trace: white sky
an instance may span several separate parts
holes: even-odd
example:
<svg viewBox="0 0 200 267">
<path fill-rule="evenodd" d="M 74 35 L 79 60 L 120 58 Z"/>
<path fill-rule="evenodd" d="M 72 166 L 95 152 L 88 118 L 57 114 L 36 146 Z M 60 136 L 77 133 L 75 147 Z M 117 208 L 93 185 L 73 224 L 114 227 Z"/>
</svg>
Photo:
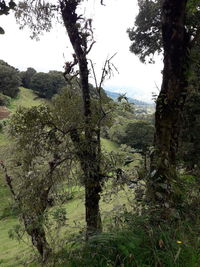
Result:
<svg viewBox="0 0 200 267">
<path fill-rule="evenodd" d="M 136 56 L 129 51 L 130 41 L 126 32 L 127 28 L 134 26 L 134 19 L 138 11 L 137 4 L 137 0 L 104 0 L 106 7 L 99 4 L 100 0 L 90 0 L 85 7 L 86 14 L 93 19 L 94 35 L 96 42 L 89 56 L 95 62 L 98 74 L 106 58 L 118 52 L 113 61 L 119 72 L 119 73 L 104 83 L 104 88 L 116 92 L 127 92 L 127 95 L 141 100 L 150 101 L 152 92 L 158 92 L 156 86 L 160 87 L 161 79 L 162 62 L 159 58 L 155 65 L 142 64 Z M 48 72 L 50 70 L 63 70 L 64 62 L 68 60 L 72 51 L 63 25 L 58 25 L 49 33 L 44 33 L 38 42 L 29 38 L 30 34 L 29 30 L 19 30 L 14 18 L 10 15 L 6 16 L 0 16 L 0 24 L 6 32 L 4 35 L 0 35 L 0 58 L 21 70 L 25 70 L 29 67 L 33 67 L 38 71 Z"/>
</svg>

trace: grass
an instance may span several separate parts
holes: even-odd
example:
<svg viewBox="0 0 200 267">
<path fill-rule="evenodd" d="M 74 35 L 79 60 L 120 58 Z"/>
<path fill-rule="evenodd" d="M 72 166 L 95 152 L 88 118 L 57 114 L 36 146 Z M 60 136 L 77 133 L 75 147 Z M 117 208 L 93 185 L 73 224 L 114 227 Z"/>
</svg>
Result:
<svg viewBox="0 0 200 267">
<path fill-rule="evenodd" d="M 42 99 L 37 97 L 37 96 L 32 90 L 21 87 L 20 86 L 20 91 L 18 95 L 15 99 L 12 99 L 9 108 L 8 106 L 8 110 L 12 113 L 16 112 L 17 108 L 22 107 L 28 107 L 37 106 L 45 102 L 46 101 Z M 0 149 L 1 147 L 1 146 L 8 145 L 9 143 L 9 141 L 5 134 L 2 132 L 0 132 Z"/>
<path fill-rule="evenodd" d="M 30 254 L 30 248 L 24 243 L 20 242 L 20 243 L 16 240 L 8 237 L 8 231 L 14 227 L 19 223 L 17 219 L 15 218 L 8 218 L 0 221 L 1 244 L 0 251 L 0 266 L 5 267 L 15 267 L 24 266 L 23 263 L 27 258 L 28 254 Z"/>
<path fill-rule="evenodd" d="M 0 220 L 0 224 L 1 240 L 3 246 L 0 247 L 0 266 L 5 267 L 20 266 L 21 262 L 27 259 L 28 254 L 30 249 L 27 245 L 23 243 L 19 243 L 15 240 L 11 240 L 8 235 L 9 230 L 10 230 L 18 224 L 18 219 L 14 217 L 10 217 Z M 84 195 L 84 190 L 79 190 L 79 191 L 72 200 L 70 200 L 63 206 L 67 212 L 67 225 L 62 229 L 61 233 L 61 237 L 66 243 L 66 239 L 71 237 L 75 234 L 80 234 L 81 231 L 84 232 L 85 224 L 85 218 Z M 119 208 L 127 203 L 126 193 L 122 191 L 117 194 L 110 195 L 111 201 L 106 201 L 105 193 L 101 201 L 100 206 L 103 220 L 105 225 L 109 223 L 108 218 L 112 213 L 113 209 L 119 211 Z M 2 205 L 1 210 L 7 206 L 9 201 L 9 193 L 7 190 L 7 188 L 1 185 L 0 190 Z M 58 242 L 57 236 L 52 236 L 52 245 L 60 245 L 56 242 Z M 51 212 L 54 210 L 59 207 L 56 207 L 51 210 Z"/>
<path fill-rule="evenodd" d="M 85 244 L 80 247 L 61 251 L 58 257 L 60 264 L 56 264 L 57 267 L 102 267 L 106 266 L 111 267 L 119 266 L 130 267 L 200 267 L 200 240 L 197 235 L 199 227 L 197 227 L 198 222 L 187 221 L 177 222 L 172 225 L 168 225 L 152 226 L 146 217 L 138 216 L 138 217 L 128 213 L 122 216 L 125 222 L 121 226 L 121 228 L 114 226 L 110 232 L 100 234 L 93 237 Z"/>
<path fill-rule="evenodd" d="M 20 86 L 20 91 L 17 97 L 16 98 L 11 100 L 11 105 L 10 103 L 9 109 L 11 112 L 11 113 L 15 112 L 17 108 L 21 106 L 22 107 L 28 107 L 37 106 L 45 102 L 44 101 L 44 100 L 40 98 L 37 97 L 37 96 L 32 90 L 21 87 Z"/>
<path fill-rule="evenodd" d="M 107 139 L 103 138 L 101 138 L 102 147 L 108 152 L 113 152 L 111 151 L 115 152 L 118 152 L 119 150 L 119 145 Z"/>
<path fill-rule="evenodd" d="M 1 131 L 0 134 L 0 148 L 3 146 L 7 145 L 9 143 L 8 139 L 5 134 L 4 135 Z"/>
</svg>

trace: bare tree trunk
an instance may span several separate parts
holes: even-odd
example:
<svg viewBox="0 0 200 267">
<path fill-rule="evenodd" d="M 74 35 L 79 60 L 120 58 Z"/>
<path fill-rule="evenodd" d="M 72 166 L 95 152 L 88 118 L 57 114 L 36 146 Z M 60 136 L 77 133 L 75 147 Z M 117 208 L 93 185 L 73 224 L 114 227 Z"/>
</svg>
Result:
<svg viewBox="0 0 200 267">
<path fill-rule="evenodd" d="M 91 99 L 88 79 L 89 73 L 88 69 L 87 54 L 91 47 L 91 45 L 88 49 L 87 34 L 80 27 L 80 23 L 79 18 L 76 13 L 76 9 L 80 1 L 74 0 L 64 0 L 60 2 L 63 21 L 69 37 L 77 58 L 79 67 L 80 83 L 82 93 L 84 112 L 85 123 L 84 130 L 84 139 L 81 144 L 79 138 L 78 133 L 75 131 L 71 133 L 72 141 L 74 142 L 77 152 L 78 157 L 80 161 L 81 167 L 84 173 L 85 195 L 86 216 L 87 228 L 87 236 L 98 231 L 101 231 L 101 225 L 99 205 L 100 195 L 101 190 L 100 175 L 100 164 L 98 151 L 100 139 L 99 141 L 96 134 L 96 125 L 92 122 Z"/>
<path fill-rule="evenodd" d="M 185 20 L 187 0 L 164 0 L 162 8 L 162 31 L 164 51 L 164 63 L 163 78 L 161 90 L 157 100 L 155 119 L 155 150 L 151 159 L 151 172 L 148 183 L 147 195 L 150 201 L 163 207 L 166 217 L 170 209 L 175 206 L 175 187 L 177 179 L 176 170 L 176 154 L 178 146 L 178 141 L 180 130 L 180 118 L 183 108 L 187 91 L 187 81 L 186 72 L 188 68 L 188 60 L 189 38 L 185 26 Z"/>
</svg>

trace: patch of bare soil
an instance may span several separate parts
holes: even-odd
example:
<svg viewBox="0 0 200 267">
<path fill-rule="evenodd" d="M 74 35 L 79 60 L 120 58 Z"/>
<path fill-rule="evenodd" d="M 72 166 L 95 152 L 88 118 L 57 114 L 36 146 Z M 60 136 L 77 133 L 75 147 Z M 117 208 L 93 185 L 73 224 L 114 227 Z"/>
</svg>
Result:
<svg viewBox="0 0 200 267">
<path fill-rule="evenodd" d="M 0 120 L 2 120 L 8 117 L 10 113 L 6 107 L 4 106 L 0 106 Z"/>
</svg>

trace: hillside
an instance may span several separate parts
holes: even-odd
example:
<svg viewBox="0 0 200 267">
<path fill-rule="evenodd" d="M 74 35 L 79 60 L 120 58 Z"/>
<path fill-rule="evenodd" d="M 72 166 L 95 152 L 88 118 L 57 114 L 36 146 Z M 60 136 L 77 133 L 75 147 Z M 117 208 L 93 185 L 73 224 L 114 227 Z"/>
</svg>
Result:
<svg viewBox="0 0 200 267">
<path fill-rule="evenodd" d="M 37 96 L 32 90 L 21 87 L 20 86 L 20 91 L 17 97 L 17 98 L 12 99 L 10 105 L 7 107 L 4 106 L 0 106 L 0 122 L 5 119 L 9 117 L 10 114 L 14 113 L 17 109 L 19 107 L 25 107 L 25 108 L 33 106 L 37 106 L 43 103 L 44 103 L 45 100 L 37 97 Z M 0 134 L 0 146 L 3 145 L 7 144 L 8 141 L 4 134 L 1 131 Z"/>
<path fill-rule="evenodd" d="M 26 107 L 36 106 L 41 104 L 44 103 L 44 100 L 40 98 L 38 98 L 36 94 L 31 90 L 26 88 L 20 87 L 20 91 L 17 97 L 17 98 L 12 99 L 10 104 L 8 107 L 2 106 L 0 106 L 0 120 L 7 118 L 11 113 L 15 112 L 18 107 Z"/>
</svg>

